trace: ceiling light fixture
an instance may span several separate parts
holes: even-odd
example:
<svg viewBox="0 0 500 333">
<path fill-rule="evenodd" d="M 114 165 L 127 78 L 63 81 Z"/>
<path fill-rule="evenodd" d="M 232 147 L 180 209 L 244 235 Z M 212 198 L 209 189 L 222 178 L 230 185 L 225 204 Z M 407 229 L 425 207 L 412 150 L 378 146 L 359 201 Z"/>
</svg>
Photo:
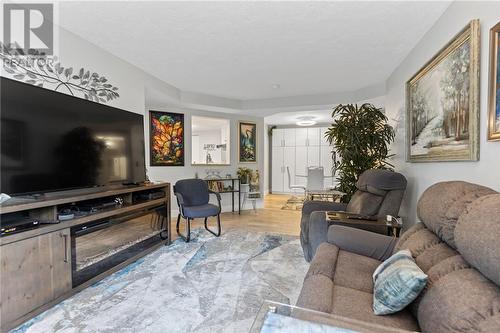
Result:
<svg viewBox="0 0 500 333">
<path fill-rule="evenodd" d="M 315 117 L 309 116 L 302 116 L 297 118 L 296 125 L 301 126 L 312 126 L 316 124 Z"/>
<path fill-rule="evenodd" d="M 280 84 L 273 84 L 272 87 L 274 89 L 279 89 L 280 88 Z"/>
</svg>

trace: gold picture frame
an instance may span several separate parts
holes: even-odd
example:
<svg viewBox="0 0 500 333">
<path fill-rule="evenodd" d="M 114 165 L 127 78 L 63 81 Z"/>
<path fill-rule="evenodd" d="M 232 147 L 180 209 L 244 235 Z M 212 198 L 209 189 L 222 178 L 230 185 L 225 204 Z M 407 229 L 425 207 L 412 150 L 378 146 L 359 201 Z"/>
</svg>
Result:
<svg viewBox="0 0 500 333">
<path fill-rule="evenodd" d="M 406 83 L 406 161 L 412 162 L 465 161 L 479 161 L 479 90 L 480 82 L 479 78 L 480 58 L 480 25 L 478 19 L 474 19 L 463 29 Z"/>
<path fill-rule="evenodd" d="M 489 88 L 489 101 L 488 132 L 488 141 L 500 141 L 500 22 L 490 29 L 490 45 Z"/>
</svg>

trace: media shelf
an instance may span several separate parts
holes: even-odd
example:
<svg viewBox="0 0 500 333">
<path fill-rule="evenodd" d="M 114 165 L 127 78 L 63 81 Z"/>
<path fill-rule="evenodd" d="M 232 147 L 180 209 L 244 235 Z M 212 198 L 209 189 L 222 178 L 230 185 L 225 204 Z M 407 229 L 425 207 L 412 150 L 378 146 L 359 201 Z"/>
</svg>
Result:
<svg viewBox="0 0 500 333">
<path fill-rule="evenodd" d="M 171 242 L 170 183 L 165 183 L 132 186 L 120 186 L 50 194 L 36 198 L 13 198 L 0 206 L 0 217 L 15 216 L 29 216 L 42 222 L 38 227 L 5 235 L 0 238 L 0 254 L 2 273 L 0 284 L 1 303 L 0 304 L 1 330 L 5 331 L 16 326 L 87 286 L 99 280 L 159 247 Z M 57 222 L 58 212 L 69 207 L 88 206 L 89 203 L 110 202 L 117 198 L 121 199 L 116 204 L 77 215 L 71 219 Z M 107 250 L 111 254 L 100 263 L 86 263 L 86 257 L 93 258 L 97 252 L 104 258 Z M 110 243 L 116 246 L 120 255 L 115 256 L 116 249 L 106 248 Z M 78 267 L 83 261 L 88 267 L 79 271 Z"/>
<path fill-rule="evenodd" d="M 241 182 L 239 178 L 211 178 L 209 179 L 205 178 L 204 180 L 207 184 L 210 190 L 223 194 L 230 193 L 231 195 L 232 208 L 232 212 L 235 212 L 235 194 L 238 194 L 238 213 L 241 214 L 241 192 L 240 188 L 241 186 Z M 229 190 L 224 186 L 225 182 L 231 182 L 231 190 Z"/>
</svg>

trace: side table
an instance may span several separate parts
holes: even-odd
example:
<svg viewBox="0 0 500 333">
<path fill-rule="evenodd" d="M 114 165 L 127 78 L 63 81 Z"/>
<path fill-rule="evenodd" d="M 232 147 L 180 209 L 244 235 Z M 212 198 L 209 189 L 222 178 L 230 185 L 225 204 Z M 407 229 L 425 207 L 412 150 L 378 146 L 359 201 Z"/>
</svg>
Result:
<svg viewBox="0 0 500 333">
<path fill-rule="evenodd" d="M 395 222 L 388 222 L 384 217 L 376 218 L 378 217 L 372 218 L 356 214 L 345 212 L 341 212 L 332 211 L 328 212 L 325 212 L 326 223 L 335 223 L 347 225 L 350 225 L 354 227 L 358 226 L 362 226 L 385 227 L 387 231 L 386 233 L 388 236 L 399 237 L 402 225 Z"/>
</svg>

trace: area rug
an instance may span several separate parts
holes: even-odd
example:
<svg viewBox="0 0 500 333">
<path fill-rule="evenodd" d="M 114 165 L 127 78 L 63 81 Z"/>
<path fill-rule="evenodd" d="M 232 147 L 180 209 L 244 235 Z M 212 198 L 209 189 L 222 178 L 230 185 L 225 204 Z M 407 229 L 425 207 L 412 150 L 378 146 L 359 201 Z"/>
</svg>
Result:
<svg viewBox="0 0 500 333">
<path fill-rule="evenodd" d="M 247 332 L 264 300 L 274 300 L 282 303 L 295 304 L 308 266 L 304 259 L 298 237 L 241 231 L 229 231 L 217 239 L 204 230 L 198 229 L 193 232 L 193 240 L 189 244 L 177 239 L 172 245 L 163 247 L 66 300 L 18 327 L 13 332 L 224 332 Z"/>
</svg>

